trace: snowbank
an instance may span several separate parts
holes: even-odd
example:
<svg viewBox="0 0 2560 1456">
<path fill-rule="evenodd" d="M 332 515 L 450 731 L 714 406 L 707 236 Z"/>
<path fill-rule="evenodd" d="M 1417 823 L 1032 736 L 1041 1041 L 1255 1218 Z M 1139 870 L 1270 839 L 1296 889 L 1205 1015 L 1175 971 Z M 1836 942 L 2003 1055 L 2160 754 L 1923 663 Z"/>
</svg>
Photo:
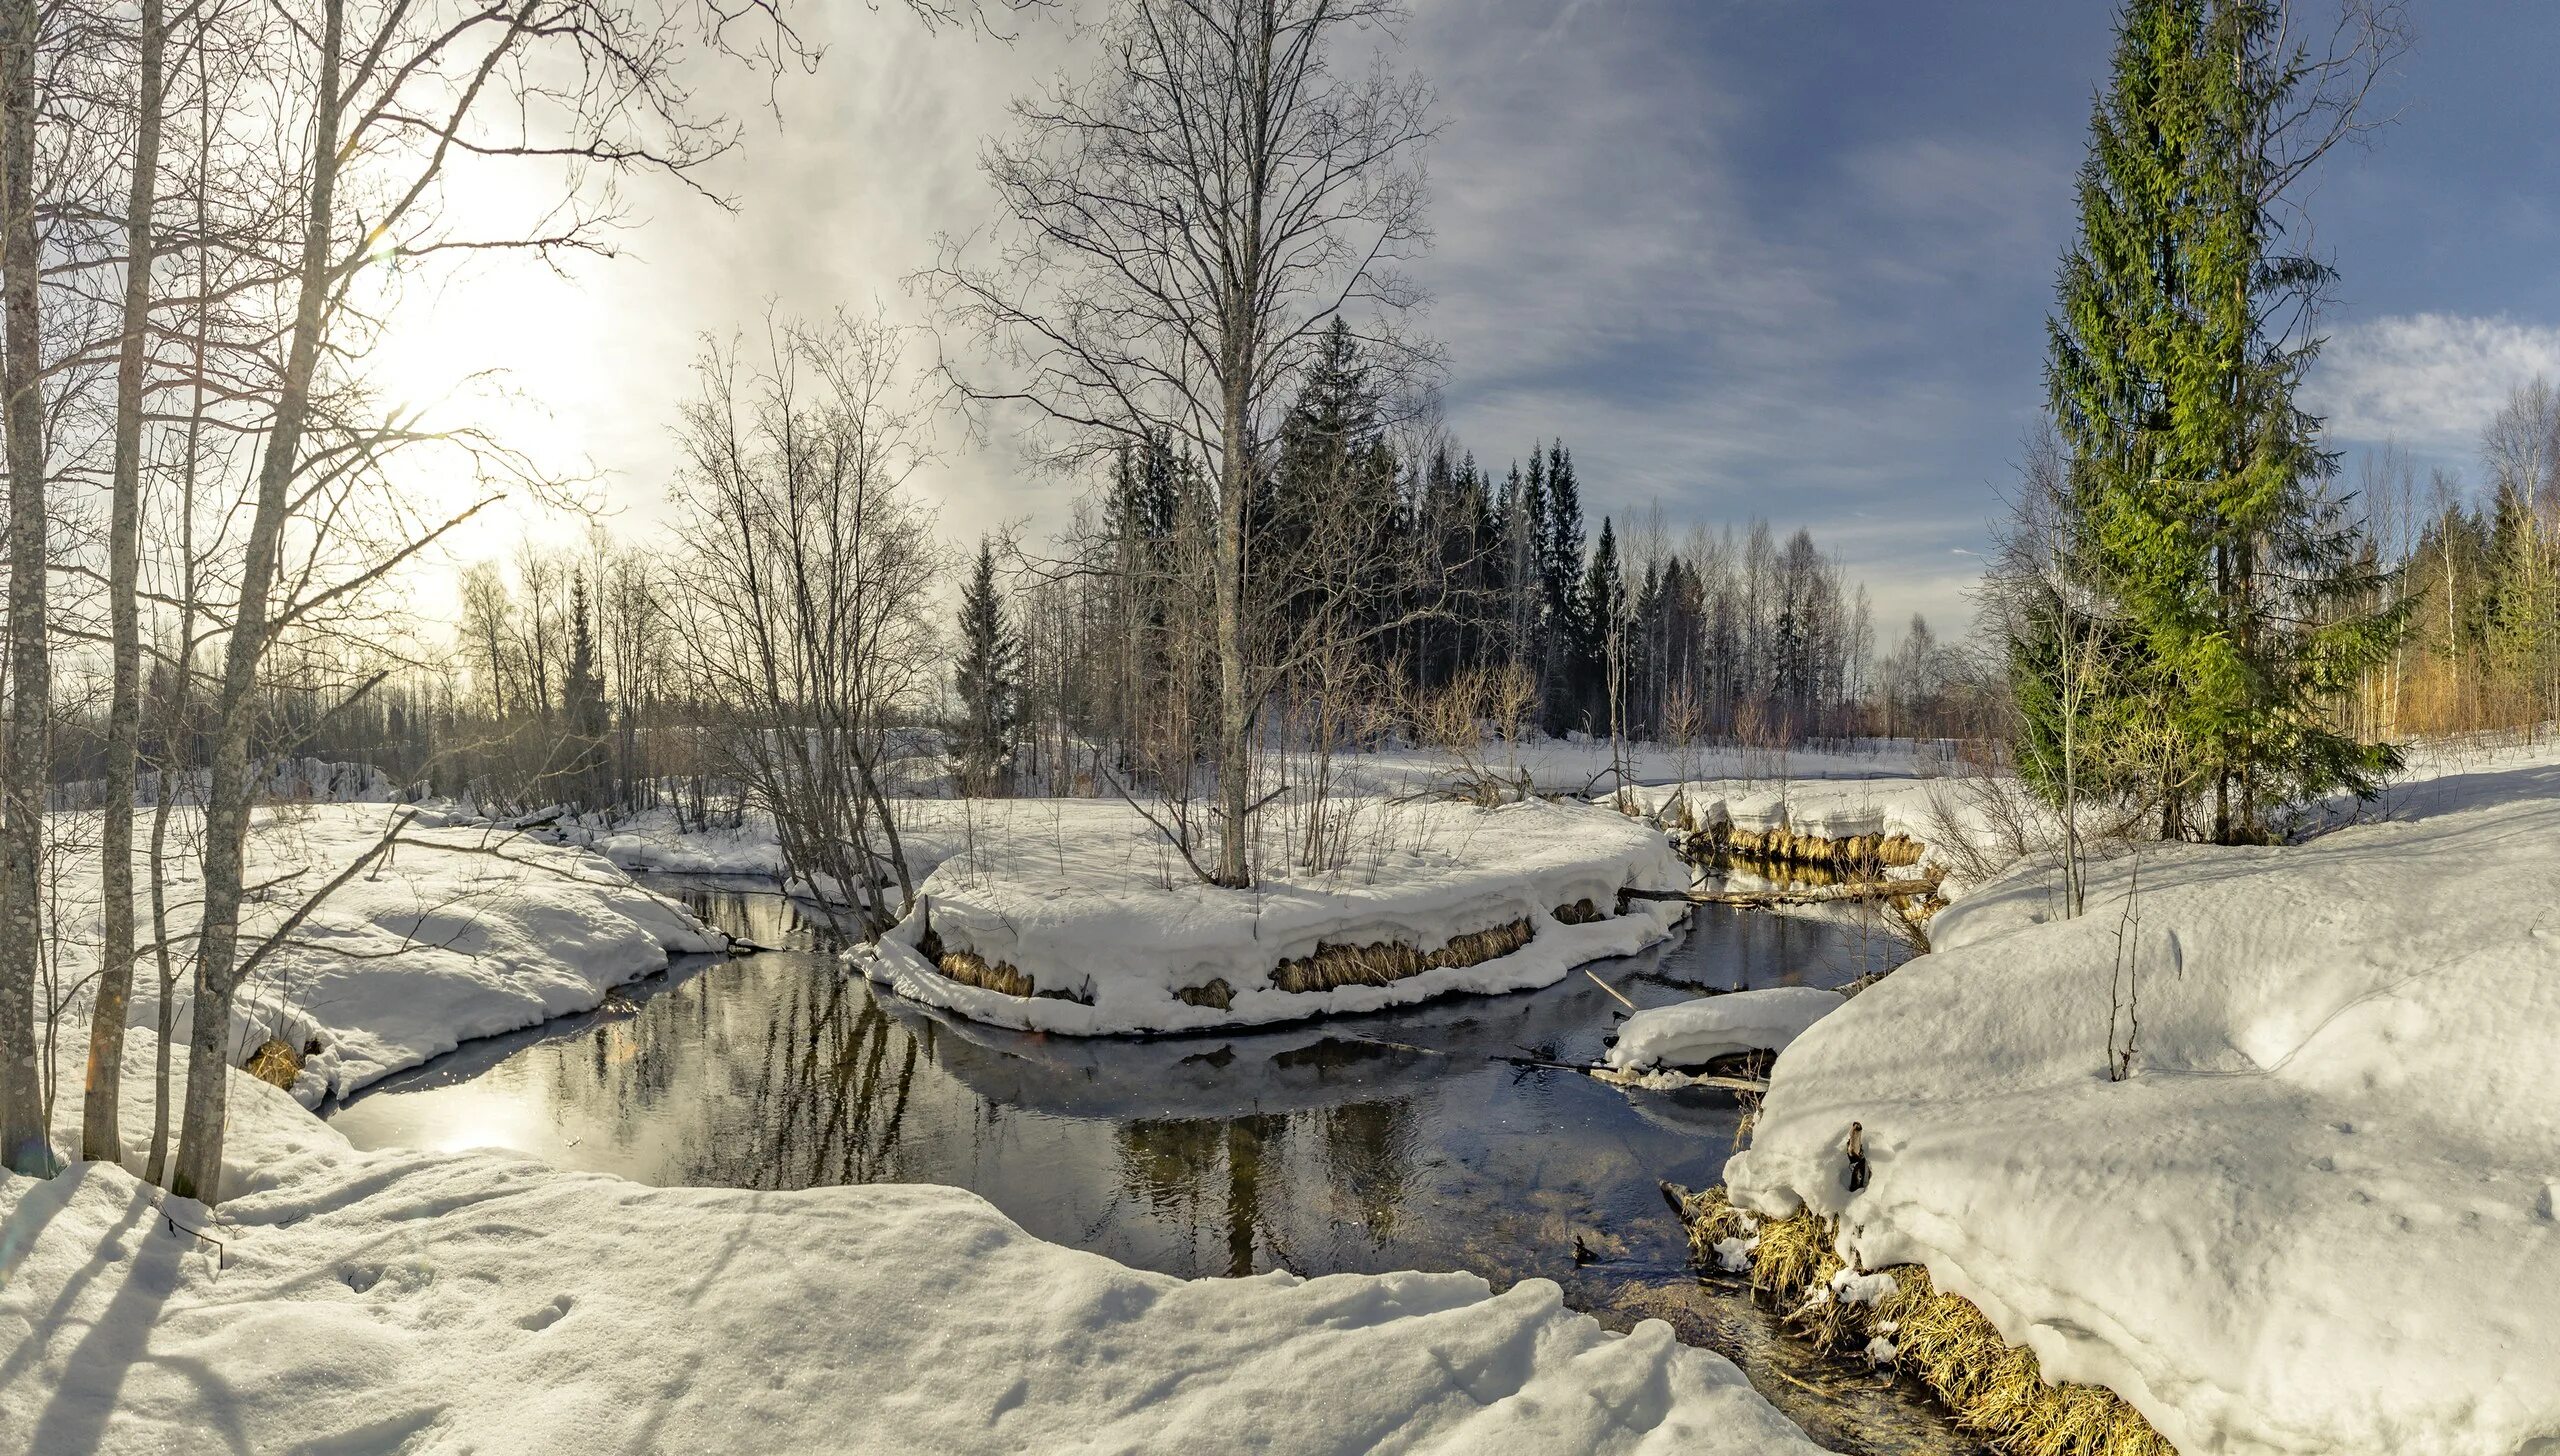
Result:
<svg viewBox="0 0 2560 1456">
<path fill-rule="evenodd" d="M 688 874 L 733 875 L 779 879 L 788 871 L 769 820 L 758 815 L 735 827 L 690 830 L 683 828 L 672 810 L 660 808 L 616 820 L 607 827 L 569 829 L 564 837 L 591 849 L 621 868 Z"/>
<path fill-rule="evenodd" d="M 1839 1009 L 1846 1001 L 1838 992 L 1814 987 L 1784 986 L 1714 995 L 1637 1012 L 1623 1024 L 1605 1059 L 1611 1069 L 1625 1071 L 1702 1065 L 1714 1058 L 1752 1051 L 1782 1051 L 1818 1019 Z"/>
<path fill-rule="evenodd" d="M 1670 826 L 1701 833 L 1721 825 L 1759 835 L 1779 830 L 1828 839 L 1897 834 L 1924 842 L 1939 832 L 1931 798 L 1947 796 L 1952 786 L 1947 779 L 1896 776 L 1840 779 L 1804 779 L 1776 786 L 1762 781 L 1723 779 L 1690 780 L 1633 789 L 1629 795 L 1644 811 Z"/>
<path fill-rule="evenodd" d="M 665 968 L 671 955 L 723 950 L 726 938 L 597 856 L 482 827 L 434 826 L 413 823 L 387 857 L 334 891 L 237 995 L 233 1062 L 273 1035 L 299 1050 L 316 1041 L 294 1093 L 310 1106 L 450 1050 L 463 1040 L 505 1032 L 599 1004 L 612 987 Z M 376 806 L 316 806 L 259 814 L 251 833 L 248 881 L 275 887 L 244 910 L 244 942 L 253 945 L 381 838 L 398 811 Z M 66 866 L 65 890 L 89 896 L 62 908 L 58 920 L 66 956 L 83 976 L 94 965 L 100 936 L 95 850 Z M 167 891 L 173 935 L 192 936 L 199 883 L 174 876 Z M 157 1025 L 156 977 L 147 959 L 137 971 L 131 1022 L 142 1029 Z M 183 984 L 174 1010 L 182 1038 L 190 1016 Z"/>
<path fill-rule="evenodd" d="M 1604 795 L 1618 787 L 1621 766 L 1628 784 L 1666 786 L 1683 780 L 1718 779 L 1767 785 L 1817 780 L 1909 779 L 1944 770 L 1953 760 L 1952 744 L 1906 740 L 1866 740 L 1849 749 L 1787 749 L 1700 744 L 1684 750 L 1665 743 L 1629 743 L 1615 749 L 1607 739 L 1574 734 L 1564 739 L 1535 738 L 1512 744 L 1488 743 L 1474 758 L 1509 780 L 1524 772 L 1539 792 Z M 1445 780 L 1461 766 L 1456 758 L 1429 749 L 1405 748 L 1338 754 L 1334 762 L 1349 783 L 1366 792 L 1395 796 L 1418 791 Z"/>
<path fill-rule="evenodd" d="M 889 1451 L 1225 1450 L 1588 1453 L 1737 1456 L 1816 1451 L 1717 1354 L 1685 1347 L 1657 1320 L 1619 1336 L 1564 1308 L 1556 1284 L 1531 1279 L 1498 1294 L 1474 1275 L 1416 1273 L 1182 1281 L 1036 1241 L 972 1193 L 932 1186 L 836 1187 L 789 1193 L 650 1187 L 488 1154 L 359 1153 L 275 1090 L 235 1075 L 227 1200 L 218 1225 L 110 1165 L 82 1164 L 50 1181 L 0 1176 L 0 1429 L 30 1450 L 727 1450 L 749 1431 L 762 1449 Z"/>
<path fill-rule="evenodd" d="M 1151 825 L 1123 803 L 1054 800 L 1011 802 L 918 888 L 924 906 L 878 944 L 852 953 L 866 973 L 907 997 L 997 1025 L 1070 1034 L 1111 1034 L 1255 1024 L 1402 1005 L 1453 992 L 1499 992 L 1545 986 L 1592 959 L 1631 954 L 1665 938 L 1686 914 L 1681 904 L 1640 904 L 1613 915 L 1620 887 L 1685 888 L 1690 876 L 1659 830 L 1602 807 L 1531 801 L 1488 810 L 1444 802 L 1363 805 L 1373 837 L 1340 870 L 1276 872 L 1248 891 L 1200 884 Z M 1526 943 L 1472 964 L 1434 964 L 1386 983 L 1289 990 L 1275 982 L 1275 969 L 1332 948 L 1395 947 L 1444 961 L 1468 959 L 1493 934 L 1505 945 L 1525 932 Z M 1024 996 L 952 979 L 925 952 L 936 945 L 1028 977 L 1036 992 Z"/>
<path fill-rule="evenodd" d="M 2560 1440 L 2560 1077 L 2560 766 L 2544 758 L 2400 787 L 2393 822 L 2359 825 L 2290 849 L 2153 848 L 2135 861 L 2094 866 L 2087 914 L 2061 921 L 2050 877 L 2024 868 L 1974 891 L 1931 926 L 1937 947 L 1808 1029 L 1780 1061 L 1750 1149 L 1727 1166 L 1735 1203 L 1774 1216 L 1805 1205 L 1840 1220 L 1842 1253 L 1863 1269 L 1915 1262 L 2036 1354 L 2047 1377 L 2110 1387 L 2186 1453 L 2388 1451 L 2413 1456 L 2539 1451 Z M 2121 959 L 2139 978 L 2133 1076 L 2108 1080 L 2110 987 Z M 1860 1122 L 1873 1179 L 1850 1193 L 1842 1140 Z"/>
</svg>

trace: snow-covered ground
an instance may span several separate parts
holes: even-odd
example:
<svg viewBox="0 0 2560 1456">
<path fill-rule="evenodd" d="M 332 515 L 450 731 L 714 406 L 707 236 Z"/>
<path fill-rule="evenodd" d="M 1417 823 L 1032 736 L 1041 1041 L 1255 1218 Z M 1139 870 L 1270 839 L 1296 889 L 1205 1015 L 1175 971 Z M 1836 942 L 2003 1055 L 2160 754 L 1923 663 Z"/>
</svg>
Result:
<svg viewBox="0 0 2560 1456">
<path fill-rule="evenodd" d="M 1203 884 L 1136 810 L 1112 800 L 1015 801 L 987 806 L 967 848 L 951 853 L 919 887 L 922 908 L 877 945 L 853 953 L 868 974 L 908 997 L 996 1024 L 1076 1035 L 1256 1024 L 1402 1005 L 1453 992 L 1498 992 L 1547 985 L 1592 959 L 1630 954 L 1665 938 L 1685 915 L 1685 906 L 1641 903 L 1615 915 L 1618 889 L 1685 887 L 1690 875 L 1658 829 L 1603 807 L 1535 800 L 1486 809 L 1446 802 L 1357 801 L 1341 807 L 1356 839 L 1341 863 L 1313 870 L 1266 862 L 1262 882 L 1244 891 Z M 1291 991 L 1275 983 L 1275 968 L 1331 947 L 1400 946 L 1428 955 L 1461 938 L 1526 922 L 1529 942 L 1474 964 L 1437 965 L 1386 983 Z M 1040 993 L 1021 997 L 945 976 L 919 949 L 929 930 L 942 944 L 1026 974 Z M 1223 1005 L 1181 1000 L 1177 992 L 1215 985 Z M 1604 918 L 1570 924 L 1555 912 L 1580 905 Z"/>
<path fill-rule="evenodd" d="M 1564 739 L 1536 738 L 1508 744 L 1488 743 L 1471 759 L 1506 779 L 1524 770 L 1539 792 L 1605 795 L 1622 784 L 1666 785 L 1688 780 L 1720 780 L 1765 787 L 1801 780 L 1848 779 L 1911 779 L 1945 773 L 1953 762 L 1953 749 L 1944 743 L 1873 739 L 1845 749 L 1821 749 L 1698 745 L 1686 748 L 1657 743 L 1630 743 L 1614 749 L 1608 740 L 1575 736 Z M 1338 755 L 1335 763 L 1349 784 L 1369 792 L 1394 795 L 1417 792 L 1449 779 L 1461 766 L 1457 757 L 1426 748 L 1376 750 Z"/>
<path fill-rule="evenodd" d="M 1779 986 L 1708 996 L 1636 1012 L 1622 1024 L 1605 1060 L 1610 1069 L 1623 1071 L 1700 1066 L 1715 1058 L 1753 1051 L 1781 1052 L 1815 1022 L 1846 1004 L 1840 992 L 1815 987 Z"/>
<path fill-rule="evenodd" d="M 407 825 L 388 854 L 328 895 L 237 995 L 233 1035 L 235 1064 L 271 1035 L 299 1050 L 316 1041 L 294 1093 L 310 1106 L 450 1050 L 463 1040 L 505 1032 L 599 1004 L 613 987 L 664 968 L 671 955 L 722 950 L 727 939 L 598 856 L 475 825 L 440 825 L 431 813 Z M 244 945 L 255 945 L 384 836 L 407 810 L 382 805 L 326 804 L 260 811 L 253 823 L 247 881 L 266 888 L 244 911 Z M 76 984 L 94 972 L 100 935 L 95 843 L 62 861 L 64 901 L 55 912 L 62 984 Z M 172 938 L 192 937 L 200 888 L 191 863 L 166 886 Z M 148 956 L 137 970 L 131 1023 L 146 1030 L 158 1024 L 156 972 Z M 182 981 L 174 1012 L 182 1041 L 191 1015 Z"/>
<path fill-rule="evenodd" d="M 1807 1205 L 1840 1219 L 1843 1254 L 1865 1269 L 1915 1262 L 2036 1353 L 2047 1377 L 2107 1385 L 2186 1453 L 2392 1452 L 2420 1456 L 2560 1450 L 2560 880 L 2560 757 L 2547 750 L 2480 765 L 2430 757 L 2375 810 L 2390 816 L 2285 848 L 2160 847 L 2094 867 L 2086 915 L 2064 920 L 2051 872 L 2029 864 L 1971 892 L 1932 924 L 1936 948 L 1810 1027 L 1779 1060 L 1752 1145 L 1726 1171 L 1736 1203 L 1772 1215 Z M 2111 987 L 2129 983 L 2140 1000 L 2117 1020 L 2116 1047 L 2133 1046 L 2129 1078 L 2108 1078 Z M 1849 1191 L 1843 1138 L 1860 1123 L 1873 1180 Z"/>
<path fill-rule="evenodd" d="M 986 1452 L 1155 1449 L 1741 1455 L 1816 1451 L 1725 1362 L 1650 1320 L 1621 1336 L 1564 1307 L 1554 1283 L 1530 1279 L 1501 1292 L 1463 1272 L 1180 1281 L 1032 1239 L 977 1196 L 945 1187 L 888 1185 L 775 1192 L 651 1187 L 484 1152 L 359 1152 L 288 1096 L 235 1071 L 219 1219 L 110 1165 L 78 1164 L 52 1180 L 0 1175 L 0 1446 L 38 1451 L 734 1449 Z M 552 912 L 521 917 L 526 936 L 563 958 L 596 908 L 572 882 L 546 876 L 521 892 Z M 145 1108 L 128 1098 L 128 1145 L 140 1146 Z M 147 1077 L 148 1048 L 129 1047 L 128 1083 Z M 56 1121 L 68 1146 L 79 1114 L 67 1096 Z"/>
</svg>

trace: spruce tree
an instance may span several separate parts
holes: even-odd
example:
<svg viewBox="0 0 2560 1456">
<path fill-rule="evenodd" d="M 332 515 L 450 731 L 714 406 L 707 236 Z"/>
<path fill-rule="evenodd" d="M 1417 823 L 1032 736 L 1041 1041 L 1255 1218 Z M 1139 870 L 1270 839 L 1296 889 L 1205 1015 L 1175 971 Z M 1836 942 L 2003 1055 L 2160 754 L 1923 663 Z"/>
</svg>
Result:
<svg viewBox="0 0 2560 1456">
<path fill-rule="evenodd" d="M 2140 763 L 2169 833 L 2181 832 L 2192 802 L 2210 802 L 2214 839 L 2252 839 L 2276 803 L 2343 787 L 2366 793 L 2397 755 L 2339 732 L 2330 711 L 2340 694 L 2397 640 L 2399 617 L 2363 608 L 2375 585 L 2358 533 L 2320 488 L 2337 466 L 2293 396 L 2319 341 L 2278 332 L 2269 320 L 2302 318 L 2331 278 L 2324 264 L 2288 253 L 2274 206 L 2281 161 L 2271 152 L 2310 72 L 2300 52 L 2287 50 L 2274 0 L 2129 0 L 2119 17 L 2112 80 L 2093 110 L 2090 152 L 2078 179 L 2079 240 L 2063 262 L 2047 367 L 2052 411 L 2069 454 L 2069 541 L 2057 555 L 2080 577 L 2051 619 L 2098 613 L 2109 672 L 2086 698 L 2118 733 L 2111 756 Z M 2031 670 L 2061 660 L 2051 643 L 2017 642 L 2012 662 Z"/>
<path fill-rule="evenodd" d="M 1543 456 L 1532 453 L 1528 490 L 1545 502 L 1545 514 L 1539 555 L 1543 597 L 1543 673 L 1546 731 L 1557 734 L 1586 723 L 1590 683 L 1587 665 L 1592 655 L 1589 617 L 1584 593 L 1585 531 L 1577 483 L 1569 453 L 1558 441 Z"/>
<path fill-rule="evenodd" d="M 959 713 L 951 729 L 948 750 L 950 770 L 962 793 L 976 797 L 1000 792 L 1013 754 L 1019 695 L 1020 647 L 1008 624 L 997 585 L 991 540 L 983 537 L 974 569 L 964 588 L 959 618 L 960 656 L 954 670 Z"/>
<path fill-rule="evenodd" d="M 1611 696 L 1618 685 L 1611 683 L 1610 654 L 1622 629 L 1627 611 L 1626 591 L 1611 521 L 1606 515 L 1592 553 L 1581 594 L 1584 607 L 1584 635 L 1576 668 L 1580 680 L 1583 717 L 1595 734 L 1612 731 L 1620 704 Z"/>
<path fill-rule="evenodd" d="M 571 586 L 569 662 L 563 692 L 564 713 L 556 776 L 562 787 L 562 797 L 582 809 L 600 809 L 613 797 L 605 740 L 608 724 L 602 677 L 596 657 L 592 623 L 592 600 L 581 570 L 573 574 Z"/>
</svg>

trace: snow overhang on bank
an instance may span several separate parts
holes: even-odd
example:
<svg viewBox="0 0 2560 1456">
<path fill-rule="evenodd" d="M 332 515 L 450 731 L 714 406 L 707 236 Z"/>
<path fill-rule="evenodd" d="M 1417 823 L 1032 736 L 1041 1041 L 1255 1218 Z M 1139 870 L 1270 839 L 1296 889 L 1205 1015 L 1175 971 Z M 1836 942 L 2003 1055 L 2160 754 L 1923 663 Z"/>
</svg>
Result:
<svg viewBox="0 0 2560 1456">
<path fill-rule="evenodd" d="M 1620 888 L 1682 889 L 1691 876 L 1658 829 L 1600 806 L 1533 801 L 1486 809 L 1451 803 L 1374 804 L 1373 841 L 1334 870 L 1281 872 L 1243 891 L 1198 883 L 1145 820 L 1123 805 L 1065 800 L 1020 820 L 1020 831 L 949 859 L 920 887 L 920 908 L 877 944 L 851 953 L 867 974 L 907 997 L 997 1025 L 1071 1034 L 1145 1033 L 1267 1023 L 1402 1005 L 1456 992 L 1504 992 L 1548 985 L 1587 961 L 1635 953 L 1667 937 L 1685 916 L 1685 905 L 1637 902 L 1618 914 Z M 1383 984 L 1335 982 L 1368 974 Z"/>
<path fill-rule="evenodd" d="M 1697 1067 L 1721 1057 L 1756 1051 L 1781 1052 L 1817 1021 L 1846 1004 L 1840 992 L 1815 987 L 1789 986 L 1730 992 L 1639 1011 L 1624 1021 L 1605 1059 L 1611 1069 L 1621 1071 Z"/>
<path fill-rule="evenodd" d="M 1807 1207 L 1838 1222 L 1841 1254 L 1862 1270 L 1915 1262 L 2037 1356 L 2046 1378 L 2107 1386 L 2184 1452 L 2388 1451 L 2416 1456 L 2535 1451 L 2560 1436 L 2560 1229 L 2552 1208 L 2560 1152 L 2560 767 L 2547 761 L 2402 788 L 2392 822 L 2349 828 L 2297 848 L 2150 847 L 2133 859 L 2093 865 L 2087 914 L 2064 920 L 2054 877 L 2027 872 L 1993 881 L 1939 916 L 1936 953 L 1911 962 L 1808 1029 L 1778 1061 L 1751 1147 L 1726 1168 L 1734 1203 L 1768 1217 Z M 1844 1140 L 1858 1123 L 1871 1177 L 1853 1192 Z M 2132 1076 L 2108 1079 L 2111 1006 L 2118 1050 L 2132 1040 Z"/>
<path fill-rule="evenodd" d="M 271 1038 L 300 1058 L 293 1095 L 313 1107 L 456 1048 L 460 1043 L 594 1008 L 616 987 L 666 968 L 674 956 L 723 951 L 728 938 L 600 857 L 445 813 L 376 805 L 324 804 L 260 810 L 248 842 L 248 880 L 277 887 L 243 907 L 244 943 L 258 946 L 301 904 L 398 828 L 397 843 L 319 902 L 235 996 L 229 1053 L 236 1066 Z M 68 980 L 92 973 L 102 935 L 95 848 L 68 857 L 64 883 L 75 891 L 56 911 Z M 166 886 L 171 935 L 191 940 L 202 886 L 182 870 Z M 130 1020 L 138 1029 L 158 1026 L 157 981 L 147 961 L 137 975 Z M 182 979 L 170 1008 L 183 1041 L 192 1015 L 191 993 Z"/>
</svg>

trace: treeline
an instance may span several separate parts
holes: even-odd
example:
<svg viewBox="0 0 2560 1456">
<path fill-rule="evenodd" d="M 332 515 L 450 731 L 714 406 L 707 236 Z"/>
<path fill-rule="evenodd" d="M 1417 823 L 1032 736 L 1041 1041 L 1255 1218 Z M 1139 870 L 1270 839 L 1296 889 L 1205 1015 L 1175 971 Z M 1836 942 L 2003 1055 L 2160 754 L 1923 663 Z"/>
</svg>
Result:
<svg viewBox="0 0 2560 1456">
<path fill-rule="evenodd" d="M 1589 531 L 1572 450 L 1548 441 L 1496 477 L 1377 383 L 1357 339 L 1335 328 L 1284 421 L 1270 474 L 1248 516 L 1240 627 L 1253 660 L 1274 663 L 1261 738 L 1274 753 L 1410 739 L 1422 699 L 1463 689 L 1481 699 L 1488 730 L 1768 744 L 1951 728 L 1953 661 L 1918 618 L 1880 673 L 1867 595 L 1804 529 L 1783 538 L 1766 524 L 1675 537 L 1655 519 L 1626 534 L 1606 515 Z M 1163 445 L 1116 450 L 1074 526 L 1044 550 L 976 554 L 934 672 L 884 711 L 907 729 L 942 735 L 943 766 L 960 792 L 1104 793 L 1208 783 L 1218 688 L 1208 499 L 1195 458 Z M 434 713 L 408 716 L 433 789 L 495 806 L 640 807 L 706 771 L 698 737 L 718 724 L 683 672 L 686 604 L 675 561 L 598 537 L 585 550 L 478 563 L 464 572 L 453 666 Z"/>
<path fill-rule="evenodd" d="M 1281 743 L 1338 743 L 1355 718 L 1375 734 L 1398 730 L 1412 697 L 1490 681 L 1512 728 L 1644 739 L 1797 741 L 1874 731 L 1885 715 L 1875 700 L 1874 631 L 1866 592 L 1803 529 L 1781 540 L 1764 522 L 1718 535 L 1694 529 L 1676 541 L 1655 518 L 1630 533 L 1607 515 L 1590 531 L 1575 457 L 1562 441 L 1546 442 L 1497 474 L 1383 388 L 1349 329 L 1335 326 L 1285 418 L 1274 465 L 1247 514 L 1241 627 L 1258 659 L 1278 664 L 1268 693 Z M 1027 767 L 1045 779 L 1082 745 L 1109 745 L 1112 770 L 1162 774 L 1192 760 L 1215 693 L 1206 537 L 1214 528 L 1196 460 L 1161 444 L 1118 449 L 1101 491 L 1017 593 Z"/>
<path fill-rule="evenodd" d="M 2422 491 L 2407 453 L 2391 448 L 2368 457 L 2359 483 L 2367 530 L 2383 560 L 2379 596 L 2406 618 L 2407 630 L 2390 657 L 2370 668 L 2359 685 L 2355 706 L 2375 735 L 2436 734 L 2525 729 L 2560 720 L 2560 391 L 2539 377 L 2514 389 L 2492 418 L 2481 440 L 2482 485 L 2474 489 L 2453 470 L 2436 468 Z"/>
</svg>

